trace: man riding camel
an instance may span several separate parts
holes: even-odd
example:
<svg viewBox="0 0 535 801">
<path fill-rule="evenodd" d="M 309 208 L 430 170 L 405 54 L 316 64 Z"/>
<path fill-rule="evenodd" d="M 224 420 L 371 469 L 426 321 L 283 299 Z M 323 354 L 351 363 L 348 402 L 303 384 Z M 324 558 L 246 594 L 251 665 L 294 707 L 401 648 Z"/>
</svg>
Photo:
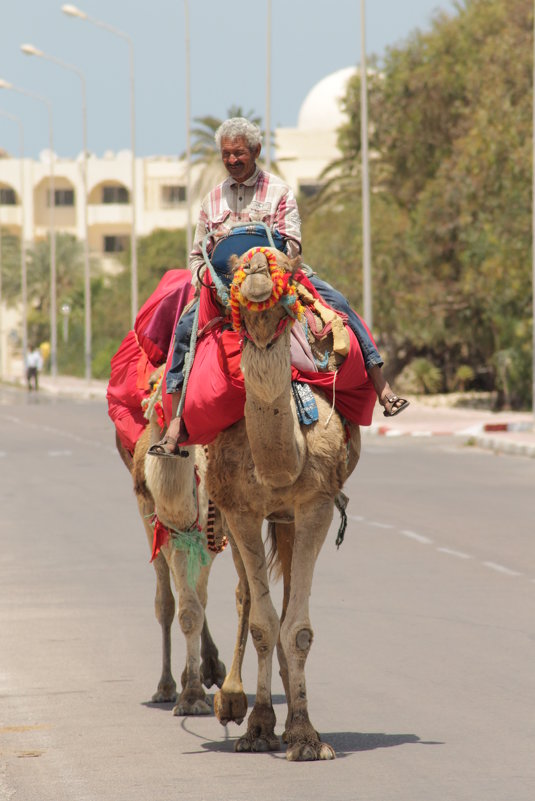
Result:
<svg viewBox="0 0 535 801">
<path fill-rule="evenodd" d="M 211 249 L 219 241 L 228 236 L 237 224 L 258 222 L 267 225 L 276 237 L 276 245 L 292 259 L 301 252 L 301 224 L 297 203 L 290 187 L 277 176 L 260 169 L 256 163 L 261 151 L 261 132 L 257 126 L 244 118 L 231 118 L 222 123 L 214 137 L 229 176 L 205 197 L 202 203 L 189 262 L 194 284 L 199 290 L 206 267 L 201 245 L 208 233 L 212 235 Z M 346 315 L 362 351 L 367 372 L 386 416 L 394 416 L 408 406 L 408 401 L 397 396 L 392 390 L 382 373 L 383 362 L 365 326 L 343 295 L 312 273 L 306 276 L 329 306 Z M 174 353 L 166 379 L 166 389 L 172 400 L 172 419 L 163 438 L 148 450 L 152 456 L 174 456 L 179 454 L 179 442 L 185 438 L 177 412 L 184 378 L 184 362 L 189 346 L 195 311 L 193 307 L 181 316 L 175 332 Z"/>
</svg>

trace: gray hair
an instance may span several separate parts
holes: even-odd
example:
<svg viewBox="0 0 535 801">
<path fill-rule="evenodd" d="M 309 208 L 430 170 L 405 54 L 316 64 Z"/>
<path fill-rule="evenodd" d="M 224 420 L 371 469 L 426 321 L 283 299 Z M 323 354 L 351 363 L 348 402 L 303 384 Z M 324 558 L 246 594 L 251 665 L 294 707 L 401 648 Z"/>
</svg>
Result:
<svg viewBox="0 0 535 801">
<path fill-rule="evenodd" d="M 243 137 L 251 151 L 255 150 L 257 146 L 262 144 L 262 135 L 259 127 L 245 118 L 241 117 L 235 117 L 226 120 L 220 125 L 215 134 L 215 140 L 218 148 L 221 149 L 221 139 L 226 138 L 232 140 Z"/>
</svg>

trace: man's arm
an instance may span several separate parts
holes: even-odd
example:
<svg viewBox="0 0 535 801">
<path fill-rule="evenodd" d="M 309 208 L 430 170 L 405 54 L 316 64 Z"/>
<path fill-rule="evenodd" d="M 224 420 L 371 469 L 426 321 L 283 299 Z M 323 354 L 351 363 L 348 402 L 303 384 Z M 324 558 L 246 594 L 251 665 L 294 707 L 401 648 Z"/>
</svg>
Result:
<svg viewBox="0 0 535 801">
<path fill-rule="evenodd" d="M 286 240 L 286 254 L 292 258 L 301 253 L 301 220 L 296 200 L 291 189 L 289 187 L 279 201 L 275 214 L 274 227 Z"/>
<path fill-rule="evenodd" d="M 196 227 L 192 249 L 189 258 L 189 268 L 192 274 L 192 283 L 196 288 L 200 288 L 201 284 L 201 279 L 206 267 L 202 251 L 202 243 L 208 231 L 208 218 L 202 206 Z"/>
</svg>

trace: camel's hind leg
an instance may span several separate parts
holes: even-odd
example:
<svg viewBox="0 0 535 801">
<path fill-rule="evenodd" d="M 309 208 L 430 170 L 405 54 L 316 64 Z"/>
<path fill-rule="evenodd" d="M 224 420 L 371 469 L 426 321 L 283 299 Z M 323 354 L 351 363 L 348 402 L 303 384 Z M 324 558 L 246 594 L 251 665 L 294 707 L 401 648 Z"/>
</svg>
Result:
<svg viewBox="0 0 535 801">
<path fill-rule="evenodd" d="M 161 703 L 176 701 L 176 683 L 171 671 L 171 629 L 175 613 L 175 601 L 171 587 L 169 568 L 162 553 L 159 553 L 153 562 L 156 578 L 155 612 L 156 618 L 160 624 L 162 635 L 162 672 L 157 689 L 151 699 L 153 703 Z M 154 512 L 153 502 L 138 495 L 138 505 L 141 517 L 143 521 L 149 546 L 152 550 L 153 536 L 153 531 L 148 521 L 148 517 Z"/>
<path fill-rule="evenodd" d="M 291 582 L 291 568 L 295 527 L 293 523 L 288 524 L 276 523 L 274 527 L 273 537 L 275 541 L 273 546 L 276 551 L 276 556 L 273 567 L 274 573 L 278 578 L 279 570 L 283 579 L 283 600 L 280 621 L 281 627 L 285 619 L 290 596 Z M 283 741 L 287 740 L 286 733 L 290 720 L 291 699 L 287 660 L 282 646 L 280 634 L 277 643 L 277 652 L 280 674 L 283 684 L 287 701 L 288 711 Z"/>
<path fill-rule="evenodd" d="M 335 758 L 334 750 L 327 743 L 322 743 L 318 734 L 309 720 L 305 675 L 305 664 L 313 639 L 313 633 L 309 618 L 309 600 L 315 563 L 333 516 L 333 502 L 327 499 L 323 503 L 311 504 L 296 511 L 296 527 L 291 570 L 291 591 L 285 618 L 281 628 L 281 640 L 288 666 L 289 696 L 289 714 L 285 736 L 288 746 L 286 756 L 289 761 L 306 761 Z"/>
<path fill-rule="evenodd" d="M 229 540 L 232 550 L 232 554 L 239 580 L 236 590 L 236 607 L 238 615 L 238 627 L 233 659 L 230 670 L 219 692 L 214 696 L 214 711 L 222 726 L 231 721 L 241 724 L 247 712 L 247 698 L 243 689 L 241 673 L 248 633 L 250 606 L 250 592 L 244 565 L 236 545 L 231 535 L 229 535 Z"/>
</svg>

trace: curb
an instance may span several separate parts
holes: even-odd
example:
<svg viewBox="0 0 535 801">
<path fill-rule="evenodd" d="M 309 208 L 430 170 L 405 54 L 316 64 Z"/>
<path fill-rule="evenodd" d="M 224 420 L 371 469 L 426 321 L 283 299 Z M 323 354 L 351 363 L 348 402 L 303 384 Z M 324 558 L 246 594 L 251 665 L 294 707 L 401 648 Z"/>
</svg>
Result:
<svg viewBox="0 0 535 801">
<path fill-rule="evenodd" d="M 533 432 L 533 423 L 526 421 L 519 422 L 483 423 L 459 431 L 445 430 L 404 430 L 394 429 L 384 425 L 372 424 L 369 428 L 363 429 L 365 436 L 382 436 L 395 438 L 404 437 L 425 438 L 450 436 L 463 439 L 465 445 L 475 446 L 496 453 L 519 455 L 535 458 L 535 443 L 517 441 L 509 439 L 501 435 L 508 433 Z"/>
</svg>

